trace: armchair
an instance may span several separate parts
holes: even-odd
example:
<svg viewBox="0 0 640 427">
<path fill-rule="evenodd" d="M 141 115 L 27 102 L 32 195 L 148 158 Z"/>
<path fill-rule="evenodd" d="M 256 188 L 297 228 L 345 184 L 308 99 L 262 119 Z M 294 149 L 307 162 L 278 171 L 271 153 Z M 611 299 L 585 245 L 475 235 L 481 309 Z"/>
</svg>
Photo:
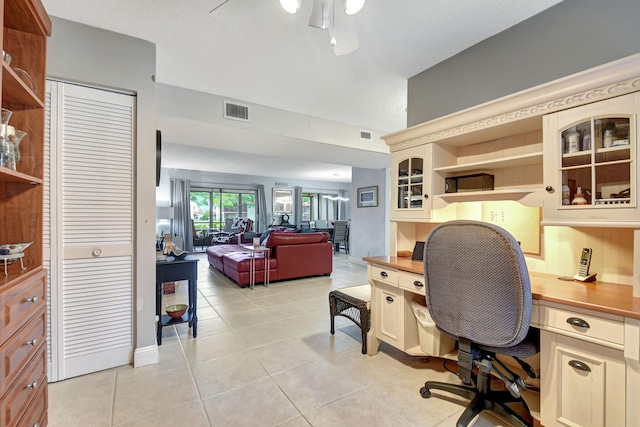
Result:
<svg viewBox="0 0 640 427">
<path fill-rule="evenodd" d="M 211 239 L 211 244 L 227 244 L 232 242 L 244 233 L 252 231 L 253 221 L 248 218 L 237 218 L 232 222 L 230 229 L 226 230 L 227 227 L 225 225 L 225 230 L 212 234 Z"/>
<path fill-rule="evenodd" d="M 496 358 L 496 353 L 513 357 L 529 376 L 535 377 L 534 369 L 518 358 L 532 356 L 539 352 L 539 337 L 534 328 L 529 328 L 532 306 L 532 298 L 528 272 L 523 255 L 517 241 L 505 230 L 491 224 L 473 221 L 452 221 L 438 226 L 428 236 L 424 251 L 424 261 L 426 300 L 429 311 L 438 329 L 458 340 L 458 376 L 465 385 L 428 381 L 420 391 L 422 398 L 430 398 L 432 390 L 440 390 L 467 398 L 471 401 L 457 422 L 458 427 L 467 426 L 482 410 L 490 410 L 514 425 L 522 427 L 532 424 L 506 404 L 517 402 L 526 405 L 519 392 L 527 388 L 523 380 Z M 493 370 L 504 383 L 507 391 L 491 389 L 490 375 Z"/>
</svg>

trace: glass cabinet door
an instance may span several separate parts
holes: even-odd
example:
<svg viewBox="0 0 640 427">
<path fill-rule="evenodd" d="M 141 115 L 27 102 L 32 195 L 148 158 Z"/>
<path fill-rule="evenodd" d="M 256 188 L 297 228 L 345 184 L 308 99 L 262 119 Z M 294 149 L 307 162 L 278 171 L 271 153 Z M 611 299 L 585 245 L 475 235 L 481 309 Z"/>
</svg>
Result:
<svg viewBox="0 0 640 427">
<path fill-rule="evenodd" d="M 423 162 L 422 158 L 412 157 L 401 161 L 398 165 L 397 198 L 397 209 L 421 209 L 423 201 L 423 179 L 424 175 Z"/>
<path fill-rule="evenodd" d="M 593 117 L 560 130 L 559 137 L 561 152 L 560 176 L 562 181 L 562 208 L 571 209 L 587 206 L 591 207 L 595 206 L 602 207 L 628 205 L 635 203 L 631 198 L 631 187 L 634 168 L 632 150 L 635 143 L 632 139 L 634 134 L 632 115 L 615 115 L 617 116 Z"/>
</svg>

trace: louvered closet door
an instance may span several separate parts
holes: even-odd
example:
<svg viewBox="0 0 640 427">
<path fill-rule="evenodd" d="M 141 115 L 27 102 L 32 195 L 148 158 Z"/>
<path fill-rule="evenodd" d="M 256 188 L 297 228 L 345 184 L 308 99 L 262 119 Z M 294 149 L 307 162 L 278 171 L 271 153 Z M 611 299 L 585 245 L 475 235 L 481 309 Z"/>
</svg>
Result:
<svg viewBox="0 0 640 427">
<path fill-rule="evenodd" d="M 55 119 L 57 130 L 51 144 L 59 158 L 55 164 L 60 169 L 51 174 L 57 185 L 52 186 L 57 213 L 56 223 L 59 234 L 52 241 L 52 270 L 53 282 L 58 283 L 57 321 L 59 342 L 55 343 L 59 359 L 59 380 L 129 363 L 133 349 L 133 146 L 135 97 L 129 95 L 57 82 L 52 90 L 52 123 Z"/>
</svg>

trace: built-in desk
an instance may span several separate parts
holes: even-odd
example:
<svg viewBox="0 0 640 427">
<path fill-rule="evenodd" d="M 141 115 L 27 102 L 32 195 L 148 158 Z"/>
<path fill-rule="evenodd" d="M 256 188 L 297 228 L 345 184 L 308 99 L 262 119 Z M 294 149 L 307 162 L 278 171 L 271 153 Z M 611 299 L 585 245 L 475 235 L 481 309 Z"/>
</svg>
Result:
<svg viewBox="0 0 640 427">
<path fill-rule="evenodd" d="M 531 412 L 545 426 L 583 425 L 588 426 L 640 426 L 640 407 L 637 403 L 640 392 L 640 298 L 634 298 L 632 286 L 600 282 L 587 283 L 560 281 L 554 275 L 531 273 L 531 287 L 534 300 L 531 324 L 541 330 L 540 373 L 540 413 Z M 368 264 L 368 274 L 371 285 L 371 328 L 368 335 L 368 355 L 376 354 L 380 343 L 385 342 L 411 355 L 426 355 L 419 346 L 416 320 L 409 306 L 414 299 L 424 303 L 423 263 L 406 258 L 381 256 L 363 258 Z"/>
</svg>

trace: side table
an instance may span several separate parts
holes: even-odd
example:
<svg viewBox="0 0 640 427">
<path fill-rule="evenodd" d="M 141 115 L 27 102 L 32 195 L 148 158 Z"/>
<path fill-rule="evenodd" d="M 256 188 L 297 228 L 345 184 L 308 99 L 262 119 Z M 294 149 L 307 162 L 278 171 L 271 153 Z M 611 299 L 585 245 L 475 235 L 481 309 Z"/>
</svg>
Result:
<svg viewBox="0 0 640 427">
<path fill-rule="evenodd" d="M 251 289 L 253 289 L 255 285 L 255 261 L 256 253 L 264 253 L 264 266 L 263 283 L 266 288 L 269 284 L 269 272 L 270 268 L 269 264 L 270 254 L 271 249 L 263 246 L 243 245 L 243 247 L 251 253 L 250 264 L 250 280 L 249 284 Z"/>
<path fill-rule="evenodd" d="M 193 255 L 187 255 L 184 259 L 177 259 L 170 256 L 163 260 L 156 260 L 156 313 L 158 317 L 157 332 L 157 341 L 158 345 L 162 344 L 162 327 L 174 324 L 188 322 L 191 329 L 193 338 L 197 337 L 197 286 L 198 258 Z M 166 282 L 178 281 L 181 280 L 188 280 L 188 300 L 189 307 L 187 313 L 180 319 L 174 319 L 166 314 L 162 314 L 162 284 Z"/>
</svg>

